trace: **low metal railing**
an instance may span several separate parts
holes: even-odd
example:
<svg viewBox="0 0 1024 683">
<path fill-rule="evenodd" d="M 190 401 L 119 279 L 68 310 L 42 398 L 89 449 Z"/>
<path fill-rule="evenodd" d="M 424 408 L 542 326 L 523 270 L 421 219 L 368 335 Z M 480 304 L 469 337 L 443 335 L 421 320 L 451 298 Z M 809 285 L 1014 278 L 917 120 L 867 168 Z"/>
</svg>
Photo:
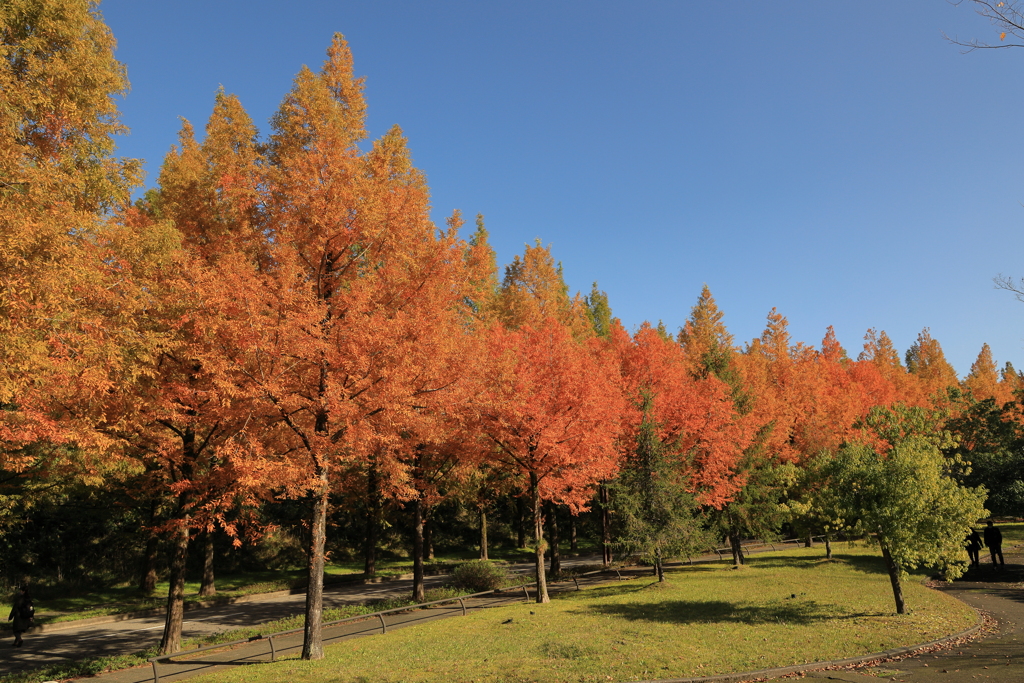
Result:
<svg viewBox="0 0 1024 683">
<path fill-rule="evenodd" d="M 348 622 L 378 618 L 380 622 L 380 633 L 387 634 L 387 623 L 384 617 L 389 614 L 416 610 L 431 606 L 458 602 L 463 616 L 467 614 L 465 600 L 510 591 L 510 586 L 457 597 L 448 598 L 339 619 L 323 623 L 321 627 L 325 628 Z M 153 657 L 148 660 L 152 666 L 154 683 L 159 683 L 158 663 L 182 656 L 218 649 L 267 640 L 270 646 L 271 662 L 276 661 L 277 648 L 273 639 L 305 631 L 303 627 L 264 635 L 260 634 L 251 637 Z M 574 581 L 576 590 L 580 590 L 578 578 L 606 572 L 614 572 L 621 581 L 623 577 L 618 567 L 610 566 L 574 575 L 560 582 Z M 770 546 L 774 552 L 776 543 L 762 541 L 740 544 L 745 548 Z M 530 600 L 529 587 L 537 587 L 536 581 L 529 584 L 524 581 L 514 590 L 522 589 L 525 599 Z M 806 539 L 787 539 L 776 542 L 780 545 L 791 543 L 802 543 Z M 719 555 L 719 559 L 724 559 L 723 550 L 731 552 L 731 547 L 712 550 Z M 531 570 L 526 569 L 516 573 L 523 577 Z M 824 536 L 814 536 L 811 540 L 824 538 Z"/>
<path fill-rule="evenodd" d="M 468 613 L 464 600 L 509 591 L 507 587 L 467 595 L 394 608 L 367 614 L 363 614 L 323 623 L 321 627 L 325 628 L 348 622 L 378 618 L 380 622 L 382 635 L 387 633 L 387 623 L 384 617 L 389 614 L 410 611 L 441 604 L 459 602 L 463 617 Z M 303 627 L 265 635 L 261 634 L 244 639 L 236 640 L 153 657 L 148 660 L 152 666 L 154 683 L 159 683 L 158 663 L 182 656 L 265 640 L 269 642 L 271 653 L 271 662 L 276 661 L 277 649 L 273 639 L 305 631 Z M 530 599 L 527 584 L 523 583 L 515 590 L 522 589 L 526 599 Z"/>
</svg>

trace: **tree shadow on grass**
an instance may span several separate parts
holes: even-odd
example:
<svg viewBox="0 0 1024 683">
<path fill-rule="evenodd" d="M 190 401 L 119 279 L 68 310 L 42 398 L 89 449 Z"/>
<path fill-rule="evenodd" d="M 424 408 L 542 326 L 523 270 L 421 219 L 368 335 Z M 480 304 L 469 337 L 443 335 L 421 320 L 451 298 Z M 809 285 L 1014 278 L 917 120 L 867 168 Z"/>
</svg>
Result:
<svg viewBox="0 0 1024 683">
<path fill-rule="evenodd" d="M 591 606 L 590 611 L 631 621 L 650 621 L 681 624 L 718 623 L 736 623 L 748 625 L 770 624 L 775 623 L 805 625 L 832 619 L 851 619 L 872 616 L 887 616 L 881 613 L 876 614 L 860 613 L 844 613 L 837 606 L 815 601 L 787 602 L 765 605 L 741 605 L 725 601 L 699 601 L 673 600 L 659 603 L 637 604 L 611 604 Z"/>
<path fill-rule="evenodd" d="M 834 552 L 832 560 L 827 560 L 824 555 L 798 558 L 794 557 L 765 556 L 752 558 L 748 560 L 749 565 L 761 569 L 790 568 L 808 569 L 833 563 L 842 564 L 855 570 L 867 573 L 880 573 L 885 574 L 886 570 L 880 553 L 877 555 L 849 554 Z"/>
</svg>

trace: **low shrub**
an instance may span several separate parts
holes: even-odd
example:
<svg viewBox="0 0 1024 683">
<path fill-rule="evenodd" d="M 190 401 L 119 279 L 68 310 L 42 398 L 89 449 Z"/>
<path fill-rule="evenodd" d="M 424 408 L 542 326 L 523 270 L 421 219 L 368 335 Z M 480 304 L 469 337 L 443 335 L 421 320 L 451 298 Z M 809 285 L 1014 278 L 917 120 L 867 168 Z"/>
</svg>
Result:
<svg viewBox="0 0 1024 683">
<path fill-rule="evenodd" d="M 475 560 L 456 566 L 451 575 L 451 583 L 457 587 L 475 593 L 497 589 L 505 586 L 508 582 L 507 574 L 504 568 L 496 565 L 486 560 Z"/>
</svg>

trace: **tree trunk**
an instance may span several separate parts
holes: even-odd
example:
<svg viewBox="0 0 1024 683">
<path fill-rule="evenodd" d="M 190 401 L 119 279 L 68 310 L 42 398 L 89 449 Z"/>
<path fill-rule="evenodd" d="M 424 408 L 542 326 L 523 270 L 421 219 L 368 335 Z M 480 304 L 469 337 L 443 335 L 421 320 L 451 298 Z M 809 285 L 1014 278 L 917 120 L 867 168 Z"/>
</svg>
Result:
<svg viewBox="0 0 1024 683">
<path fill-rule="evenodd" d="M 188 553 L 189 531 L 189 516 L 185 513 L 177 524 L 172 536 L 172 559 L 170 569 L 168 598 L 164 632 L 159 649 L 158 654 L 163 655 L 171 654 L 181 650 L 181 636 L 183 620 L 185 571 Z"/>
<path fill-rule="evenodd" d="M 664 582 L 665 578 L 663 562 L 662 558 L 661 549 L 657 547 L 655 554 L 655 572 L 657 576 L 659 582 Z"/>
<path fill-rule="evenodd" d="M 301 658 L 305 660 L 318 660 L 324 657 L 322 632 L 323 610 L 323 582 L 325 558 L 326 523 L 329 501 L 328 470 L 326 464 L 321 464 L 317 469 L 318 489 L 315 494 L 310 530 L 310 542 L 308 552 L 307 594 L 306 598 L 303 643 Z"/>
<path fill-rule="evenodd" d="M 204 541 L 203 570 L 200 589 L 199 596 L 204 597 L 211 597 L 216 594 L 214 568 L 214 530 L 207 530 L 203 535 Z"/>
<path fill-rule="evenodd" d="M 367 491 L 366 526 L 364 548 L 364 574 L 367 578 L 376 576 L 376 552 L 379 541 L 380 518 L 381 504 L 378 473 L 375 465 L 371 464 L 369 468 L 367 480 Z"/>
<path fill-rule="evenodd" d="M 730 546 L 732 551 L 734 566 L 739 566 L 745 564 L 745 560 L 741 543 L 741 539 L 738 533 L 730 533 L 728 539 L 729 537 Z"/>
<path fill-rule="evenodd" d="M 883 556 L 888 572 L 893 591 L 896 607 L 897 614 L 905 614 L 906 610 L 899 573 L 899 569 L 896 565 L 884 541 L 881 541 L 881 547 Z"/>
<path fill-rule="evenodd" d="M 574 551 L 578 551 L 577 526 L 577 516 L 574 514 L 570 514 L 570 550 Z"/>
<path fill-rule="evenodd" d="M 424 527 L 423 532 L 424 554 L 426 560 L 434 560 L 435 556 L 434 552 L 433 533 L 433 521 L 431 517 L 429 509 L 424 509 Z"/>
<path fill-rule="evenodd" d="M 147 594 L 152 593 L 155 589 L 157 578 L 156 564 L 158 549 L 158 539 L 156 535 L 151 533 L 147 541 L 139 584 L 139 591 Z"/>
<path fill-rule="evenodd" d="M 523 496 L 516 497 L 516 523 L 517 541 L 516 548 L 523 549 L 527 548 L 526 535 L 526 503 Z"/>
<path fill-rule="evenodd" d="M 831 539 L 830 534 L 826 533 L 825 536 L 826 555 L 826 559 L 831 560 L 832 558 L 832 552 Z"/>
<path fill-rule="evenodd" d="M 486 509 L 481 506 L 480 511 L 480 560 L 489 560 L 488 554 L 487 521 L 487 516 Z"/>
<path fill-rule="evenodd" d="M 548 509 L 550 549 L 551 553 L 550 558 L 550 574 L 554 577 L 558 575 L 561 571 L 560 550 L 560 542 L 559 531 L 556 513 L 557 513 L 555 503 L 552 502 L 548 504 Z"/>
<path fill-rule="evenodd" d="M 546 603 L 550 602 L 547 589 L 546 581 L 544 557 L 543 518 L 542 505 L 539 493 L 539 480 L 535 472 L 530 472 L 531 493 L 533 505 L 534 527 L 534 533 L 535 567 L 537 583 L 536 603 Z"/>
<path fill-rule="evenodd" d="M 421 493 L 415 500 L 414 505 L 413 548 L 414 571 L 412 599 L 418 603 L 425 602 L 424 575 L 424 565 L 423 561 L 424 551 L 424 527 L 425 523 L 424 506 Z"/>
<path fill-rule="evenodd" d="M 157 578 L 156 564 L 159 545 L 159 539 L 156 533 L 150 530 L 145 549 L 140 573 L 139 590 L 147 594 L 152 593 L 155 589 Z M 153 499 L 150 506 L 149 523 L 150 529 L 155 525 L 157 506 L 157 501 Z"/>
<path fill-rule="evenodd" d="M 813 547 L 813 540 L 811 531 L 807 531 L 804 545 L 807 549 Z"/>
<path fill-rule="evenodd" d="M 612 564 L 613 560 L 611 545 L 610 504 L 610 496 L 609 491 L 606 485 L 602 484 L 599 489 L 599 500 L 601 513 L 602 535 L 602 557 L 603 565 L 607 567 Z"/>
</svg>

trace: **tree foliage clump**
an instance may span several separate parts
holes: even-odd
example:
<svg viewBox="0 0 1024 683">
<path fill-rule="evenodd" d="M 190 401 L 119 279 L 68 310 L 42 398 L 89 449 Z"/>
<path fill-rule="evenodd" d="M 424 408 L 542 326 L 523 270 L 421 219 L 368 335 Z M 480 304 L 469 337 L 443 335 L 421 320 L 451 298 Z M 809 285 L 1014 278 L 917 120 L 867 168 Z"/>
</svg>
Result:
<svg viewBox="0 0 1024 683">
<path fill-rule="evenodd" d="M 963 546 L 965 531 L 985 514 L 985 489 L 961 486 L 949 473 L 947 461 L 933 441 L 921 436 L 913 435 L 900 440 L 882 454 L 861 443 L 844 446 L 823 469 L 827 487 L 821 498 L 821 506 L 844 527 L 855 533 L 866 534 L 880 546 L 891 581 L 897 613 L 904 614 L 906 610 L 901 584 L 910 568 L 940 566 L 948 579 L 958 578 L 966 568 Z"/>
</svg>

